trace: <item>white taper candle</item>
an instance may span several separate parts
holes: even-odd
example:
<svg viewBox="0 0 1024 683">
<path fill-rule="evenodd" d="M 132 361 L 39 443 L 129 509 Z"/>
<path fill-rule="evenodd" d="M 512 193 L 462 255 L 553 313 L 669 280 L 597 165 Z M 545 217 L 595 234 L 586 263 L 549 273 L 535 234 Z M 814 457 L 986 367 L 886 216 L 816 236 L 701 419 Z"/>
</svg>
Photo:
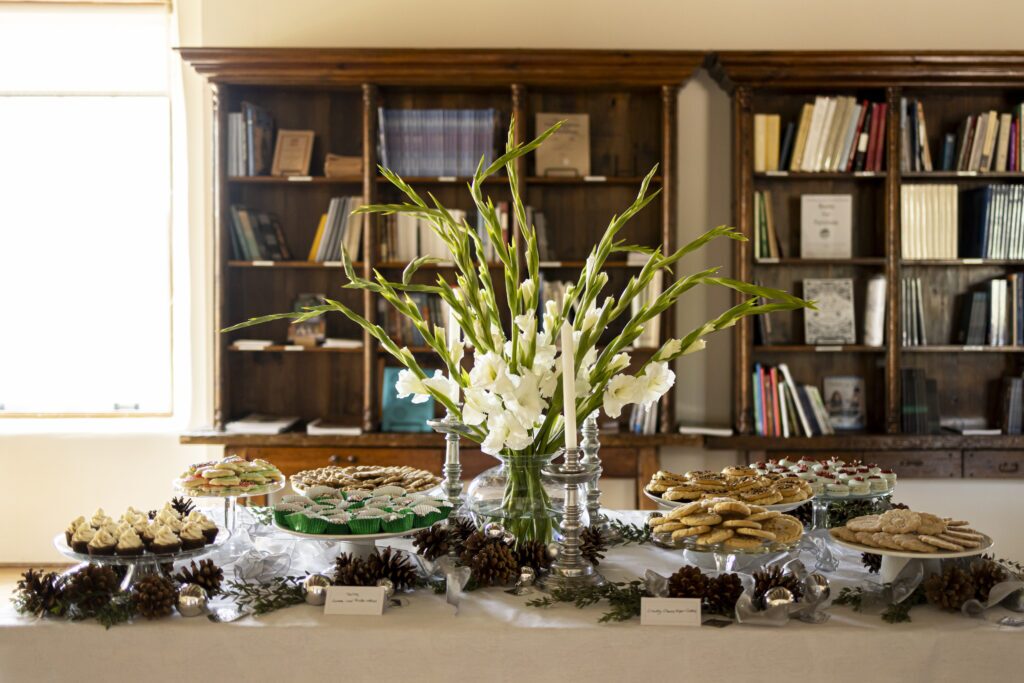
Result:
<svg viewBox="0 0 1024 683">
<path fill-rule="evenodd" d="M 577 435 L 575 407 L 576 400 L 575 383 L 573 328 L 567 320 L 561 328 L 563 384 L 564 423 L 565 447 L 568 449 L 577 447 Z"/>
</svg>

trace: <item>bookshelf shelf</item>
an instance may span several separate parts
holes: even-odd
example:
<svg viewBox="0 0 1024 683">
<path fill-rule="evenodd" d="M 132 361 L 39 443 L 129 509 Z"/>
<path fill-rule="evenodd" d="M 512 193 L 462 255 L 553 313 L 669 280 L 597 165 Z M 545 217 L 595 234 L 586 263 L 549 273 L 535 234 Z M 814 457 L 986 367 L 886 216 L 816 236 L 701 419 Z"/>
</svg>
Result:
<svg viewBox="0 0 1024 683">
<path fill-rule="evenodd" d="M 577 186 L 632 185 L 639 187 L 643 180 L 643 176 L 603 176 L 575 177 L 541 176 L 532 176 L 527 178 L 527 182 L 534 185 L 569 186 Z M 651 187 L 662 184 L 662 176 L 654 176 L 651 181 Z"/>
<path fill-rule="evenodd" d="M 902 267 L 1008 267 L 1024 267 L 1024 260 L 1004 259 L 929 259 L 925 260 L 909 259 L 905 259 L 900 262 Z"/>
<path fill-rule="evenodd" d="M 752 345 L 754 353 L 886 353 L 887 348 L 864 345 L 780 345 L 776 344 L 768 345 Z"/>
<path fill-rule="evenodd" d="M 242 349 L 231 346 L 227 350 L 234 353 L 291 353 L 314 354 L 363 354 L 363 348 L 337 348 L 313 347 L 306 347 L 294 345 L 273 345 L 260 349 Z"/>
<path fill-rule="evenodd" d="M 782 266 L 805 266 L 809 267 L 824 266 L 883 266 L 887 263 L 885 257 L 860 257 L 831 259 L 811 258 L 806 259 L 797 257 L 784 257 L 776 259 L 761 259 L 755 260 L 753 265 L 759 267 Z"/>
<path fill-rule="evenodd" d="M 297 261 L 249 261 L 231 260 L 226 264 L 232 268 L 247 268 L 288 269 L 311 269 L 315 270 L 336 269 L 343 269 L 343 265 L 341 261 L 331 262 Z M 357 271 L 363 269 L 363 262 L 353 262 L 353 266 Z"/>
<path fill-rule="evenodd" d="M 1010 354 L 1017 353 L 1024 353 L 1024 346 L 991 346 L 987 345 L 977 346 L 945 345 L 922 345 L 920 346 L 902 346 L 901 351 L 905 353 L 976 353 L 997 354 L 1006 353 Z"/>
<path fill-rule="evenodd" d="M 883 180 L 889 175 L 884 171 L 850 173 L 836 172 L 806 172 L 779 171 L 775 172 L 757 172 L 753 174 L 754 179 L 761 180 L 799 181 L 816 180 L 864 181 Z"/>
<path fill-rule="evenodd" d="M 325 177 L 321 176 L 292 176 L 288 177 L 268 176 L 231 176 L 226 179 L 229 184 L 244 185 L 248 184 L 257 185 L 287 185 L 291 186 L 314 185 L 330 185 L 361 184 L 363 180 L 362 176 Z"/>
<path fill-rule="evenodd" d="M 984 172 L 960 171 L 941 171 L 921 172 L 905 171 L 900 174 L 903 179 L 918 181 L 923 180 L 964 181 L 1009 180 L 1024 180 L 1024 173 L 1018 172 L 1008 172 L 988 171 Z"/>
</svg>

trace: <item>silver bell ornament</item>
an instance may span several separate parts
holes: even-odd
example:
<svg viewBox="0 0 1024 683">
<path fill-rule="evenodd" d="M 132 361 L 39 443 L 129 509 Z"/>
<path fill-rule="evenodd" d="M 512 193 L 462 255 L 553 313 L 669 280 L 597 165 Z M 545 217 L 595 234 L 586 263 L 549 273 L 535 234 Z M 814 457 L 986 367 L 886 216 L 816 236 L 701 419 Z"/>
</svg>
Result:
<svg viewBox="0 0 1024 683">
<path fill-rule="evenodd" d="M 536 579 L 536 572 L 531 566 L 521 566 L 519 576 L 518 585 L 522 587 L 528 587 L 533 585 Z"/>
<path fill-rule="evenodd" d="M 311 574 L 304 579 L 303 584 L 305 591 L 305 600 L 307 604 L 318 606 L 324 605 L 327 597 L 326 592 L 331 583 L 330 579 L 323 574 Z"/>
<path fill-rule="evenodd" d="M 395 592 L 394 584 L 389 578 L 383 578 L 377 581 L 377 585 L 382 587 L 386 590 L 384 595 L 385 601 L 389 601 L 393 596 Z"/>
<path fill-rule="evenodd" d="M 207 592 L 203 587 L 196 584 L 188 583 L 183 585 L 178 592 L 177 607 L 180 614 L 184 617 L 193 617 L 200 616 L 206 613 L 208 608 L 208 596 Z"/>
<path fill-rule="evenodd" d="M 763 596 L 762 600 L 766 609 L 778 606 L 786 606 L 791 604 L 795 601 L 792 592 L 787 588 L 780 586 L 776 586 L 766 591 Z"/>
<path fill-rule="evenodd" d="M 492 539 L 503 539 L 507 533 L 504 527 L 500 524 L 496 522 L 492 522 L 487 524 L 483 527 L 483 531 L 486 537 Z"/>
<path fill-rule="evenodd" d="M 827 578 L 818 573 L 814 573 L 807 576 L 804 582 L 804 587 L 807 600 L 815 603 L 824 601 L 828 599 L 830 595 L 830 585 Z"/>
</svg>

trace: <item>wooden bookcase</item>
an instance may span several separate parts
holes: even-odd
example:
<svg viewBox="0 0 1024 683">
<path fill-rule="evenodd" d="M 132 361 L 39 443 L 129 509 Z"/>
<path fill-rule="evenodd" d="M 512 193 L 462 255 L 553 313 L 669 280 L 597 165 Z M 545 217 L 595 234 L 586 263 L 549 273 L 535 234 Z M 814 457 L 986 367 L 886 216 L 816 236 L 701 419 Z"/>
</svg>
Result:
<svg viewBox="0 0 1024 683">
<path fill-rule="evenodd" d="M 933 151 L 944 133 L 954 132 L 966 115 L 992 109 L 1007 111 L 1024 99 L 1024 53 L 722 52 L 709 57 L 709 69 L 733 98 L 734 222 L 749 237 L 753 237 L 754 192 L 771 189 L 777 227 L 787 255 L 777 263 L 756 262 L 752 242 L 736 244 L 735 276 L 799 293 L 804 277 L 851 277 L 855 284 L 858 342 L 863 329 L 865 281 L 879 272 L 887 278 L 885 347 L 852 346 L 821 349 L 803 344 L 802 313 L 772 314 L 773 333 L 783 341 L 767 346 L 754 346 L 752 320 L 744 319 L 736 326 L 734 352 L 735 437 L 707 440 L 711 447 L 741 449 L 759 458 L 763 453 L 852 451 L 895 465 L 912 476 L 1020 476 L 1020 456 L 1012 451 L 1024 447 L 1024 436 L 901 435 L 901 369 L 921 368 L 938 381 L 941 415 L 950 416 L 974 415 L 981 405 L 991 422 L 998 424 L 1001 377 L 1021 371 L 1021 347 L 965 347 L 951 345 L 958 296 L 974 284 L 1024 269 L 1024 261 L 908 261 L 901 258 L 900 227 L 900 188 L 903 183 L 953 182 L 964 189 L 994 182 L 1024 182 L 1022 173 L 901 173 L 899 98 L 922 99 Z M 753 116 L 758 113 L 781 113 L 783 122 L 798 119 L 801 105 L 816 95 L 848 95 L 888 104 L 884 171 L 873 175 L 838 173 L 757 174 L 753 170 Z M 867 411 L 866 433 L 789 439 L 753 435 L 751 369 L 755 360 L 770 365 L 786 362 L 798 383 L 819 384 L 823 375 L 858 375 L 865 378 Z M 842 193 L 854 196 L 853 258 L 832 260 L 795 258 L 799 250 L 799 196 L 806 193 Z M 900 280 L 907 275 L 922 278 L 930 347 L 900 346 Z"/>
<path fill-rule="evenodd" d="M 611 216 L 630 204 L 644 175 L 657 163 L 660 197 L 629 224 L 622 237 L 670 251 L 673 242 L 677 91 L 705 57 L 701 53 L 673 52 L 428 50 L 353 50 L 181 48 L 181 56 L 212 84 L 214 106 L 216 298 L 216 330 L 254 316 L 288 310 L 299 293 L 325 293 L 374 320 L 378 313 L 369 293 L 340 288 L 345 279 L 340 264 L 306 262 L 251 262 L 230 260 L 230 205 L 241 204 L 277 214 L 296 259 L 308 252 L 319 218 L 334 195 L 360 195 L 370 202 L 398 201 L 400 194 L 377 173 L 378 108 L 493 108 L 502 113 L 499 128 L 515 117 L 517 141 L 532 138 L 537 112 L 588 113 L 590 117 L 592 174 L 588 179 L 537 177 L 531 156 L 520 161 L 525 202 L 545 212 L 555 261 L 542 268 L 550 279 L 576 279 L 588 248 L 599 238 Z M 431 464 L 438 471 L 443 453 L 436 435 L 380 434 L 380 390 L 384 367 L 395 362 L 343 316 L 327 317 L 327 337 L 363 338 L 363 349 L 289 351 L 278 345 L 260 352 L 231 350 L 231 340 L 242 336 L 286 340 L 284 321 L 216 338 L 214 432 L 183 436 L 185 443 L 220 443 L 231 452 L 271 456 L 293 470 L 336 462 Z M 227 177 L 227 119 L 245 100 L 269 109 L 279 129 L 311 129 L 316 133 L 310 179 L 301 182 L 275 177 Z M 352 420 L 362 424 L 365 436 L 350 440 L 290 434 L 267 438 L 231 437 L 218 431 L 226 422 L 252 412 Z M 623 434 L 609 438 L 608 456 L 626 458 L 642 481 L 657 467 L 656 448 L 663 443 L 694 443 L 679 435 L 646 437 Z M 406 264 L 380 260 L 378 217 L 370 217 L 356 268 L 369 278 L 374 268 L 397 280 Z M 433 192 L 448 208 L 472 208 L 464 179 L 406 178 L 417 190 Z M 363 157 L 363 174 L 347 178 L 326 178 L 321 175 L 327 152 Z M 607 264 L 611 291 L 619 291 L 636 267 L 622 261 Z M 674 429 L 671 395 L 659 406 L 662 431 Z M 497 181 L 487 188 L 496 202 L 509 199 L 508 186 Z M 437 268 L 425 268 L 415 277 L 431 281 Z M 613 464 L 605 467 L 621 473 L 631 468 Z M 662 322 L 662 338 L 671 327 L 671 319 Z M 635 360 L 655 349 L 636 349 Z"/>
</svg>

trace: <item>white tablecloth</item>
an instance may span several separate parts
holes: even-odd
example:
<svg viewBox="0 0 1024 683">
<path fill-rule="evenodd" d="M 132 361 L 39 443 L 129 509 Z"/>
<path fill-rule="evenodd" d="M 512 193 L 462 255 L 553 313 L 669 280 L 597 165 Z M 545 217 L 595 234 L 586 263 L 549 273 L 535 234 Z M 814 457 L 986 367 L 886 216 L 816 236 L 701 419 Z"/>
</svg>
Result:
<svg viewBox="0 0 1024 683">
<path fill-rule="evenodd" d="M 831 607 L 832 619 L 817 626 L 794 621 L 780 628 L 731 625 L 724 628 L 641 627 L 638 620 L 617 624 L 598 624 L 603 606 L 580 609 L 564 604 L 542 609 L 524 606 L 528 597 L 510 596 L 498 588 L 468 593 L 457 616 L 442 597 L 423 589 L 410 595 L 405 606 L 388 609 L 383 617 L 326 617 L 320 608 L 301 605 L 228 624 L 215 624 L 203 618 L 172 618 L 105 629 L 93 622 L 76 623 L 20 617 L 6 601 L 0 608 L 0 681 L 143 680 L 147 682 L 189 680 L 322 681 L 580 681 L 729 680 L 788 681 L 989 681 L 1016 679 L 1024 669 L 1024 629 L 1015 630 L 986 621 L 942 613 L 930 606 L 914 607 L 910 624 L 888 625 L 878 615 L 858 614 L 845 607 Z M 599 567 L 612 580 L 633 579 L 649 568 L 667 576 L 693 556 L 645 545 L 613 548 Z M 848 555 L 833 581 L 833 594 L 853 576 L 860 576 Z M 642 512 L 620 513 L 626 520 L 641 521 Z M 410 548 L 408 540 L 394 543 L 395 547 Z"/>
</svg>

